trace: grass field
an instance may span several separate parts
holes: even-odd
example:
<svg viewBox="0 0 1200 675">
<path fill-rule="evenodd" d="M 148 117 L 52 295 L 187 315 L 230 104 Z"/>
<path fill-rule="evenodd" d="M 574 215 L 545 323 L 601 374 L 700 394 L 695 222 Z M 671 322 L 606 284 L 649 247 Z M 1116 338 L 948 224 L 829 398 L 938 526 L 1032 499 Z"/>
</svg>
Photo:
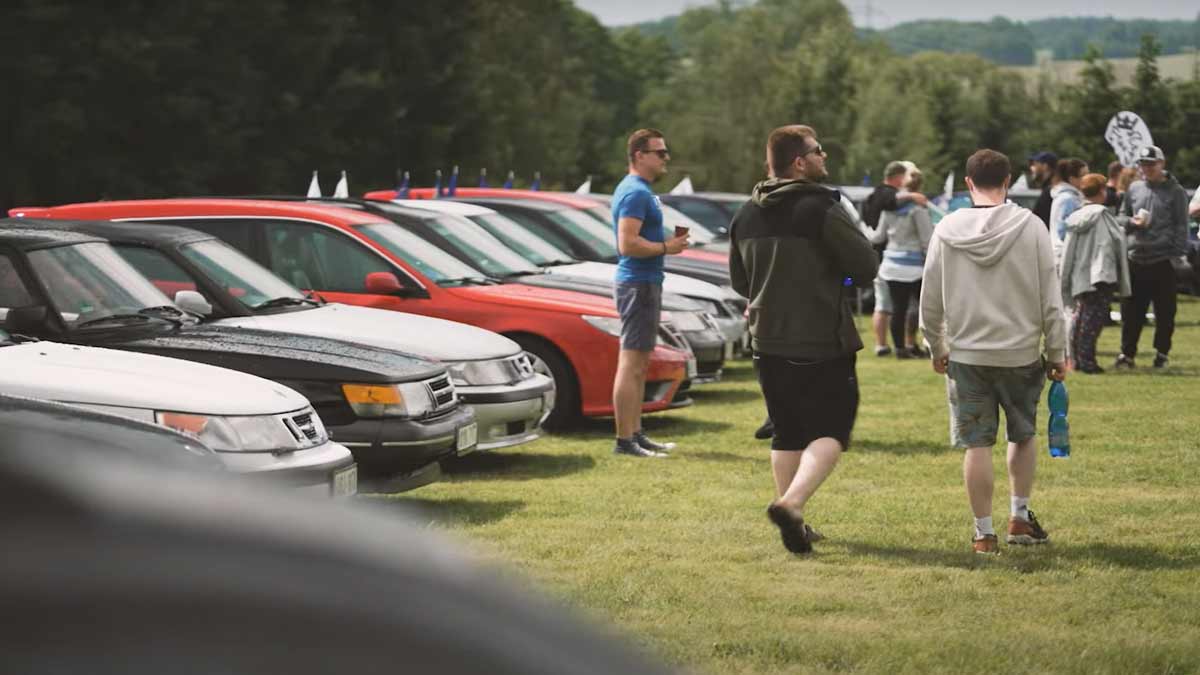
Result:
<svg viewBox="0 0 1200 675">
<path fill-rule="evenodd" d="M 611 421 L 595 421 L 581 431 L 465 461 L 446 481 L 397 498 L 439 528 L 468 541 L 486 557 L 516 567 L 552 595 L 612 624 L 666 663 L 711 673 L 941 672 L 1200 673 L 1200 302 L 1183 298 L 1169 371 L 1151 372 L 1150 329 L 1144 334 L 1138 371 L 1069 377 L 1072 458 L 1051 460 L 1045 452 L 1045 396 L 1039 415 L 1039 474 L 1032 504 L 1053 542 L 1037 548 L 1005 547 L 999 558 L 983 558 L 970 551 L 971 520 L 961 479 L 961 454 L 949 447 L 944 385 L 926 363 L 859 356 L 862 399 L 853 446 L 805 514 L 828 537 L 808 559 L 788 555 L 763 513 L 772 493 L 767 444 L 750 437 L 765 413 L 750 364 L 741 360 L 728 369 L 725 382 L 698 390 L 694 407 L 646 418 L 650 435 L 681 443 L 670 460 L 641 460 L 611 455 Z M 1009 513 L 1002 444 L 997 444 L 995 517 L 1002 524 Z M 1112 363 L 1120 328 L 1109 327 L 1101 338 L 1102 365 Z"/>
</svg>

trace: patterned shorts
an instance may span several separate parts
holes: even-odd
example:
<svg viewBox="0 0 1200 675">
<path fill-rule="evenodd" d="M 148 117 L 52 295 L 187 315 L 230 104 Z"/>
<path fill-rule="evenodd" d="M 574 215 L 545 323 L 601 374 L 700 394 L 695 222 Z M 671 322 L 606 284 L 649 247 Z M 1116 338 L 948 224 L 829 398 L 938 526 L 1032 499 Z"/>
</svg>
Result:
<svg viewBox="0 0 1200 675">
<path fill-rule="evenodd" d="M 999 427 L 999 409 L 1003 409 L 1006 421 L 1006 437 L 1009 442 L 1018 443 L 1033 437 L 1036 433 L 1036 416 L 1039 399 L 1046 379 L 1045 369 L 1040 362 L 1018 367 L 1001 367 L 969 365 L 950 361 L 947 371 L 947 389 L 950 411 L 951 441 L 959 448 L 990 447 L 995 443 Z"/>
</svg>

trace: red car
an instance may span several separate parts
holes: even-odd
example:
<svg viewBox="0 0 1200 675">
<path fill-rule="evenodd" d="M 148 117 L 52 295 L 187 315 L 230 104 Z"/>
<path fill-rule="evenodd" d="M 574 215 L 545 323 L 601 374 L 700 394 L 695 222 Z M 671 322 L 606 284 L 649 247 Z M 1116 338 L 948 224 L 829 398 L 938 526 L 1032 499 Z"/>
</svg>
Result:
<svg viewBox="0 0 1200 675">
<path fill-rule="evenodd" d="M 315 291 L 329 301 L 408 312 L 462 322 L 500 333 L 519 343 L 532 357 L 536 367 L 556 380 L 556 404 L 547 426 L 561 425 L 578 415 L 605 416 L 613 414 L 612 391 L 618 352 L 619 319 L 611 299 L 576 292 L 489 281 L 479 272 L 385 218 L 360 211 L 305 203 L 244 199 L 195 199 L 90 202 L 47 208 L 16 208 L 9 213 L 29 217 L 90 220 L 132 220 L 184 226 L 218 236 L 301 289 Z M 690 399 L 674 400 L 695 362 L 676 333 L 666 326 L 650 361 L 643 410 L 649 412 L 690 404 Z"/>
</svg>

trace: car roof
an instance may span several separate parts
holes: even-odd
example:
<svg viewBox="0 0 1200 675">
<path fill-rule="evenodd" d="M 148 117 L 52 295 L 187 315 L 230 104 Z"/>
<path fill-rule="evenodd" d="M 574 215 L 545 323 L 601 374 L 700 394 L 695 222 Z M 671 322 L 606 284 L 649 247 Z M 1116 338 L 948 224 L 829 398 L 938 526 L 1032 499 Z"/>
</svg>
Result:
<svg viewBox="0 0 1200 675">
<path fill-rule="evenodd" d="M 41 225 L 47 221 L 40 221 L 35 225 L 27 224 L 23 219 L 8 218 L 0 220 L 0 241 L 21 250 L 31 250 L 82 243 L 95 242 L 105 242 L 102 238 L 55 227 L 55 223 L 49 223 L 45 228 Z"/>
<path fill-rule="evenodd" d="M 598 202 L 585 196 L 572 193 L 553 192 L 518 189 L 492 188 L 463 188 L 459 187 L 451 198 L 465 198 L 474 201 L 478 198 L 518 199 L 551 202 L 579 209 L 591 208 L 597 206 Z M 372 191 L 366 194 L 367 199 L 390 201 L 396 198 L 397 193 L 393 190 Z M 412 188 L 409 193 L 411 197 L 419 199 L 434 199 L 434 188 Z"/>
<path fill-rule="evenodd" d="M 158 244 L 179 245 L 218 238 L 213 235 L 184 227 L 132 221 L 76 221 L 33 218 L 20 220 L 32 227 L 56 228 L 101 237 L 107 240 L 145 244 Z"/>
<path fill-rule="evenodd" d="M 479 205 L 491 207 L 498 207 L 513 206 L 529 210 L 549 212 L 568 210 L 572 207 L 563 204 L 547 201 L 524 199 L 513 199 L 478 197 L 455 197 L 469 203 Z"/>
<path fill-rule="evenodd" d="M 23 214 L 27 217 L 57 217 L 85 219 L 140 218 L 183 218 L 190 217 L 255 216 L 290 218 L 315 221 L 346 226 L 368 222 L 387 221 L 380 216 L 343 207 L 299 201 L 278 201 L 261 199 L 207 198 L 177 198 L 173 199 L 109 201 L 71 204 L 54 207 L 23 207 L 10 210 L 13 215 Z"/>
<path fill-rule="evenodd" d="M 715 191 L 707 192 L 696 192 L 690 195 L 679 195 L 685 197 L 693 197 L 718 201 L 736 201 L 740 203 L 747 201 L 752 197 L 748 194 L 728 192 L 719 192 Z"/>
<path fill-rule="evenodd" d="M 396 199 L 389 202 L 396 205 L 415 209 L 419 209 L 464 216 L 485 215 L 497 213 L 494 209 L 479 205 L 474 203 L 447 199 Z"/>
</svg>

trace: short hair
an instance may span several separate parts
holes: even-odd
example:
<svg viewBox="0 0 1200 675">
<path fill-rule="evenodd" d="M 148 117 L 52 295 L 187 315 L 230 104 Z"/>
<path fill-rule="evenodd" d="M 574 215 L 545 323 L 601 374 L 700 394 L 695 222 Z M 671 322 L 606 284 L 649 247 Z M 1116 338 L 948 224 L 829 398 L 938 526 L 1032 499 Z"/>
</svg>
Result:
<svg viewBox="0 0 1200 675">
<path fill-rule="evenodd" d="M 1008 157 L 1002 153 L 989 149 L 980 149 L 971 155 L 966 162 L 965 176 L 969 178 L 977 188 L 992 189 L 1003 187 L 1005 183 L 1011 176 L 1011 163 Z"/>
<path fill-rule="evenodd" d="M 767 145 L 768 165 L 772 174 L 781 178 L 780 171 L 788 171 L 790 166 L 797 156 L 807 149 L 807 139 L 816 137 L 816 132 L 809 126 L 796 124 L 784 126 L 774 129 L 768 137 Z"/>
<path fill-rule="evenodd" d="M 1076 158 L 1065 158 L 1060 160 L 1057 165 L 1056 170 L 1059 180 L 1064 182 L 1068 182 L 1070 178 L 1080 177 L 1084 172 L 1087 167 L 1087 163 L 1084 160 Z"/>
<path fill-rule="evenodd" d="M 1089 173 L 1081 178 L 1080 190 L 1085 197 L 1092 198 L 1105 191 L 1107 187 L 1107 177 L 1098 173 Z"/>
<path fill-rule="evenodd" d="M 1124 167 L 1120 161 L 1113 161 L 1108 164 L 1107 170 L 1107 174 L 1109 178 L 1114 178 L 1118 177 L 1121 171 Z"/>
<path fill-rule="evenodd" d="M 664 134 L 659 130 L 652 128 L 639 129 L 632 133 L 627 142 L 627 155 L 629 162 L 633 162 L 637 152 L 647 150 L 649 146 L 649 141 L 654 138 L 664 138 Z"/>
<path fill-rule="evenodd" d="M 918 169 L 912 169 L 908 176 L 906 187 L 909 191 L 915 192 L 920 190 L 923 182 L 923 173 Z"/>
<path fill-rule="evenodd" d="M 885 179 L 892 178 L 896 176 L 908 173 L 911 168 L 903 161 L 891 161 L 886 166 L 884 172 Z"/>
</svg>

